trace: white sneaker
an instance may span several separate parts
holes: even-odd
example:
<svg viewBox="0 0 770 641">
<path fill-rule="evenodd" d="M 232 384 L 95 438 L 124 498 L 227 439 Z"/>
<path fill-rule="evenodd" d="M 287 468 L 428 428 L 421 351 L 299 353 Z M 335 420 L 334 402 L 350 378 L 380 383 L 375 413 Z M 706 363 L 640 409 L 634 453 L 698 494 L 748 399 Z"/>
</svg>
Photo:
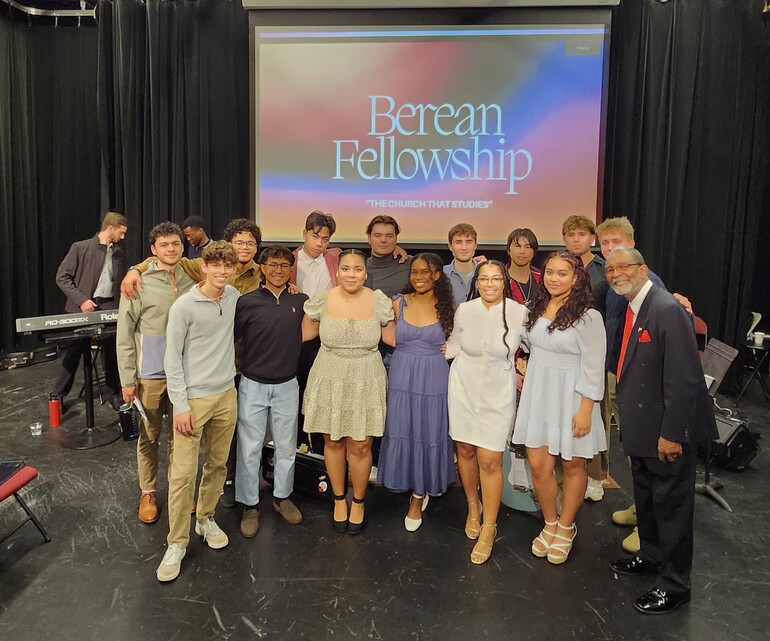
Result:
<svg viewBox="0 0 770 641">
<path fill-rule="evenodd" d="M 181 569 L 181 562 L 186 553 L 186 549 L 176 544 L 171 543 L 168 547 L 161 562 L 156 571 L 156 576 L 159 581 L 164 582 L 171 581 L 178 577 Z"/>
<path fill-rule="evenodd" d="M 204 521 L 196 521 L 195 532 L 204 539 L 209 547 L 213 549 L 221 549 L 228 545 L 229 541 L 227 536 L 214 521 L 213 517 L 210 517 Z"/>
<path fill-rule="evenodd" d="M 602 481 L 588 477 L 588 481 L 584 499 L 596 502 L 601 501 L 604 495 L 604 490 Z"/>
</svg>

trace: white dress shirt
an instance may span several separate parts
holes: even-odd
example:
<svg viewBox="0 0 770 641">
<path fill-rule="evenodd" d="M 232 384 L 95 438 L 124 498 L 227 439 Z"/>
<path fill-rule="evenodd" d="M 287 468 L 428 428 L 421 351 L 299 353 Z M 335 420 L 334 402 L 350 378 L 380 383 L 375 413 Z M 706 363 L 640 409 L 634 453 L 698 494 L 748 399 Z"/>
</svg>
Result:
<svg viewBox="0 0 770 641">
<path fill-rule="evenodd" d="M 651 280 L 648 279 L 646 283 L 642 287 L 637 295 L 629 303 L 629 307 L 632 311 L 634 315 L 634 323 L 635 323 L 642 305 L 653 284 Z"/>
<path fill-rule="evenodd" d="M 332 281 L 329 273 L 327 264 L 323 253 L 313 260 L 305 251 L 303 247 L 298 251 L 297 272 L 297 286 L 302 293 L 306 294 L 311 298 L 317 294 L 330 290 L 332 287 Z"/>
</svg>

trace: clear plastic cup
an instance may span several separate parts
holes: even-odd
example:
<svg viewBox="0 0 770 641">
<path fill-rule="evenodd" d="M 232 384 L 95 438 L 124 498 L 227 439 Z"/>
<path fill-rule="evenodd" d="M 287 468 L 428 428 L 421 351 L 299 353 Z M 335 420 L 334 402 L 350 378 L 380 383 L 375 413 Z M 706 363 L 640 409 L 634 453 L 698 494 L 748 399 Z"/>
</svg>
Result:
<svg viewBox="0 0 770 641">
<path fill-rule="evenodd" d="M 35 421 L 30 424 L 30 431 L 32 436 L 37 436 L 41 435 L 43 425 L 42 421 Z"/>
</svg>

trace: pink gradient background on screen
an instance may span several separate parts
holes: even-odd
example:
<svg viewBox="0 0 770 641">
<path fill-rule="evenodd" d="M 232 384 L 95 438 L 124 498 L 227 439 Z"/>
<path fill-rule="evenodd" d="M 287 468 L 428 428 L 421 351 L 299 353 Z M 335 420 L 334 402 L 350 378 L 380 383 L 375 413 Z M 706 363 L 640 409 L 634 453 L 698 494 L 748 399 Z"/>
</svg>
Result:
<svg viewBox="0 0 770 641">
<path fill-rule="evenodd" d="M 367 220 L 379 213 L 388 213 L 401 222 L 403 242 L 445 242 L 445 231 L 457 222 L 469 222 L 478 230 L 480 242 L 503 242 L 513 227 L 530 226 L 543 241 L 560 239 L 561 222 L 570 214 L 596 215 L 597 171 L 599 160 L 601 95 L 565 102 L 541 100 L 534 108 L 527 100 L 505 107 L 511 87 L 528 84 L 534 71 L 510 61 L 483 79 L 478 78 L 486 57 L 476 42 L 434 43 L 346 43 L 314 49 L 313 44 L 282 44 L 261 59 L 260 71 L 258 171 L 290 178 L 259 192 L 259 221 L 266 239 L 288 240 L 300 237 L 305 216 L 315 208 L 333 213 L 338 225 L 335 242 L 361 241 Z M 380 146 L 370 134 L 370 95 L 390 95 L 396 103 L 496 103 L 503 106 L 506 133 L 526 111 L 527 124 L 518 138 L 505 134 L 504 149 L 527 149 L 533 157 L 532 172 L 516 185 L 517 195 L 507 195 L 508 181 L 399 181 L 331 180 L 335 167 L 334 140 L 359 139 L 359 148 Z M 364 202 L 370 200 L 493 200 L 491 208 L 384 209 L 371 207 Z M 467 138 L 431 136 L 396 136 L 396 147 L 459 148 L 471 146 Z M 494 74 L 513 76 L 504 87 Z M 496 136 L 491 136 L 493 149 L 499 147 Z M 340 193 L 347 185 L 355 189 Z"/>
</svg>

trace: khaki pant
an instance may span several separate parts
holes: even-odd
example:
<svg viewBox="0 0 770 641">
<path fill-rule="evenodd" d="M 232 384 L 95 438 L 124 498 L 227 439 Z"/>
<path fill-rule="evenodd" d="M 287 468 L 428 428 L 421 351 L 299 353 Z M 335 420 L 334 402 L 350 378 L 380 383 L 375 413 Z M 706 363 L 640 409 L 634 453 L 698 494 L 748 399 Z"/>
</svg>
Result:
<svg viewBox="0 0 770 641">
<path fill-rule="evenodd" d="M 609 460 L 611 421 L 613 414 L 619 428 L 620 421 L 616 395 L 616 378 L 614 374 L 608 372 L 606 376 L 606 382 L 605 393 L 600 406 L 601 414 L 605 429 L 607 446 L 607 450 L 599 454 L 587 464 L 587 468 L 588 476 L 596 480 L 604 480 L 608 478 L 609 472 Z"/>
<path fill-rule="evenodd" d="M 190 508 L 194 496 L 201 437 L 205 434 L 203 471 L 198 492 L 197 519 L 202 521 L 213 515 L 225 480 L 227 459 L 237 417 L 236 390 L 232 388 L 226 392 L 203 398 L 189 399 L 194 428 L 192 436 L 184 436 L 174 430 L 174 454 L 170 473 L 168 506 L 169 526 L 168 545 L 175 543 L 181 547 L 187 547 L 190 534 Z"/>
<path fill-rule="evenodd" d="M 167 387 L 165 379 L 139 379 L 137 386 L 137 396 L 144 407 L 148 420 L 141 419 L 139 429 L 139 437 L 137 443 L 137 461 L 139 485 L 142 491 L 148 492 L 156 490 L 159 463 L 158 458 L 161 432 L 164 412 L 168 414 L 170 423 L 173 415 L 173 408 L 167 396 Z M 170 473 L 173 450 L 173 439 L 171 435 L 174 425 L 169 426 L 167 472 Z"/>
</svg>

